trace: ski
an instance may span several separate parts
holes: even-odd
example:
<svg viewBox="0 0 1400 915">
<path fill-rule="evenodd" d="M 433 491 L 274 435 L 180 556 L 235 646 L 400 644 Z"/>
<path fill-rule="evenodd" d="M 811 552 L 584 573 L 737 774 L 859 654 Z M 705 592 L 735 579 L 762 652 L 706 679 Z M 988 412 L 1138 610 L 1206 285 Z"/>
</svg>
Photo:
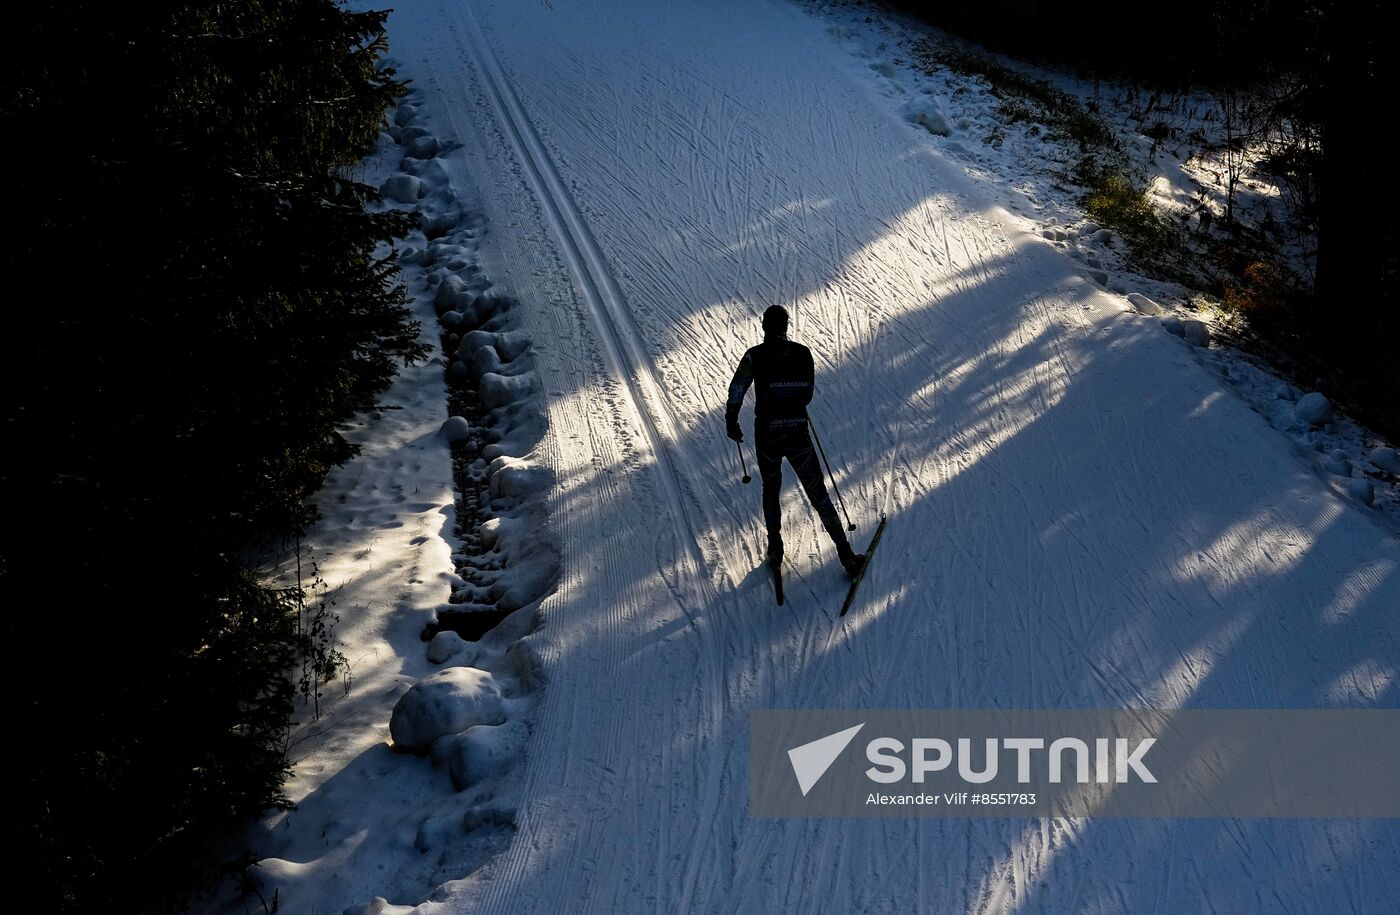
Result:
<svg viewBox="0 0 1400 915">
<path fill-rule="evenodd" d="M 850 608 L 859 587 L 870 565 L 874 552 L 878 545 L 886 525 L 886 517 L 882 515 L 873 537 L 865 553 L 865 561 L 858 573 L 851 583 L 845 600 L 838 616 L 844 616 Z"/>
<path fill-rule="evenodd" d="M 781 563 L 769 566 L 773 574 L 773 580 L 777 605 L 782 606 L 785 602 L 781 567 Z"/>
</svg>

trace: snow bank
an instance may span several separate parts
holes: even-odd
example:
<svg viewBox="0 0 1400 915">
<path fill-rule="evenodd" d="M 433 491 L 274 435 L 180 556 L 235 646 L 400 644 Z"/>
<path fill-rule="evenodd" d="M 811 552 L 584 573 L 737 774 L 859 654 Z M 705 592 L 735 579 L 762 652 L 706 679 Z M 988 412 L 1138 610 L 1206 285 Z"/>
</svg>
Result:
<svg viewBox="0 0 1400 915">
<path fill-rule="evenodd" d="M 245 875 L 266 899 L 278 898 L 284 911 L 395 913 L 411 910 L 396 903 L 421 903 L 437 888 L 477 870 L 504 847 L 517 810 L 517 773 L 528 733 L 525 724 L 544 682 L 537 651 L 520 647 L 535 621 L 520 614 L 473 642 L 440 625 L 451 609 L 511 611 L 537 603 L 554 587 L 559 562 L 542 497 L 550 478 L 527 459 L 546 429 L 529 338 L 512 323 L 513 300 L 496 289 L 483 267 L 488 228 L 473 200 L 465 154 L 431 129 L 421 93 L 414 90 L 397 110 L 366 168 L 366 182 L 382 190 L 381 208 L 414 206 L 421 226 L 408 234 L 396 257 L 426 344 L 446 344 L 442 356 L 402 369 L 382 401 L 401 407 L 361 423 L 349 435 L 364 450 L 332 475 L 317 499 L 325 520 L 314 529 L 317 562 L 345 599 L 336 638 L 354 660 L 352 690 L 322 700 L 334 704 L 334 727 L 307 722 L 288 790 L 298 806 L 263 818 L 247 843 L 259 863 Z M 393 749 L 423 752 L 469 731 L 474 736 L 459 747 L 456 779 L 473 781 L 473 790 L 456 793 L 445 759 L 440 769 Z M 485 368 L 504 379 L 488 397 L 510 402 L 484 416 L 477 408 L 475 386 Z M 208 910 L 219 915 L 262 907 L 232 884 Z M 454 357 L 463 338 L 472 335 L 496 360 L 476 367 Z M 493 499 L 488 478 L 500 471 Z"/>
<path fill-rule="evenodd" d="M 419 681 L 395 704 L 390 723 L 390 732 L 395 744 L 411 750 L 426 751 L 436 739 L 482 724 L 499 724 L 504 720 L 501 693 L 491 674 L 475 668 L 454 667 L 437 672 Z"/>
</svg>

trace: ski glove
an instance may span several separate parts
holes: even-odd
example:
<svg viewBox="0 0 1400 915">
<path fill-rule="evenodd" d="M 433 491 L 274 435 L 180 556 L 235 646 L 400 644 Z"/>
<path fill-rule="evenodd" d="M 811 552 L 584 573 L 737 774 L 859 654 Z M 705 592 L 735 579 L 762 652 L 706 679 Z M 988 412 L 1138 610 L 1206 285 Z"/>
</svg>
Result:
<svg viewBox="0 0 1400 915">
<path fill-rule="evenodd" d="M 726 416 L 726 428 L 727 436 L 732 440 L 736 442 L 743 442 L 743 434 L 737 416 Z"/>
</svg>

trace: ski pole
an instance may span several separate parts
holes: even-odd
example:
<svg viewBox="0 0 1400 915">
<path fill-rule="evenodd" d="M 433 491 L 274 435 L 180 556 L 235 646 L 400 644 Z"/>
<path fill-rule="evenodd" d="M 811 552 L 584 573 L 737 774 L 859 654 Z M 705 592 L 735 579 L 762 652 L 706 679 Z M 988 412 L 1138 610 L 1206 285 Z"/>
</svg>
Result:
<svg viewBox="0 0 1400 915">
<path fill-rule="evenodd" d="M 806 418 L 814 440 L 822 460 L 826 467 L 829 479 L 837 497 L 837 501 L 846 517 L 848 531 L 853 531 L 857 528 L 851 521 L 843 499 L 835 480 L 828 460 L 809 414 L 808 412 Z"/>
<path fill-rule="evenodd" d="M 743 474 L 741 479 L 742 483 L 746 484 L 750 483 L 752 478 L 748 473 L 745 459 L 742 452 L 742 445 L 740 441 L 735 441 L 736 449 L 739 453 Z"/>
</svg>

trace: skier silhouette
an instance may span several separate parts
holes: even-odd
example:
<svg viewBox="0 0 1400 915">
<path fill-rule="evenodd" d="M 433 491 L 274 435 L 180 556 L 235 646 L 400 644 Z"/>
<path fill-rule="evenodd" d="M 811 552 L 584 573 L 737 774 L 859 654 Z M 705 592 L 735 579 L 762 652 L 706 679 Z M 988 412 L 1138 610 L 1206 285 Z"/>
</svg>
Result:
<svg viewBox="0 0 1400 915">
<path fill-rule="evenodd" d="M 787 458 L 837 549 L 838 557 L 849 576 L 858 574 L 865 557 L 853 551 L 826 488 L 808 429 L 806 407 L 812 400 L 814 385 L 814 364 L 809 348 L 787 339 L 789 316 L 785 309 L 774 304 L 765 311 L 762 318 L 764 341 L 746 351 L 730 383 L 726 414 L 727 437 L 741 443 L 744 435 L 737 418 L 750 385 L 755 385 L 755 448 L 762 487 L 762 506 L 768 534 L 768 563 L 776 568 L 783 558 L 780 500 L 782 459 Z"/>
</svg>

